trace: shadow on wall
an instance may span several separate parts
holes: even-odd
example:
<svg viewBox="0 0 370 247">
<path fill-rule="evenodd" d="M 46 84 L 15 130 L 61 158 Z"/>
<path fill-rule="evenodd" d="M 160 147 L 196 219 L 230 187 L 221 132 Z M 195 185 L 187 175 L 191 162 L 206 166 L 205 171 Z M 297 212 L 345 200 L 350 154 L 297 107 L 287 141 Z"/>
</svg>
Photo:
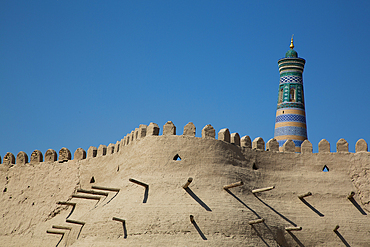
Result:
<svg viewBox="0 0 370 247">
<path fill-rule="evenodd" d="M 367 215 L 367 214 L 355 200 L 353 197 L 351 198 L 349 198 L 349 199 L 353 205 L 357 208 L 362 215 Z"/>
<path fill-rule="evenodd" d="M 254 225 L 250 226 L 253 228 L 257 235 L 263 242 L 266 246 L 270 247 L 271 246 L 267 243 L 259 232 Z"/>
<path fill-rule="evenodd" d="M 296 224 L 283 215 L 277 211 L 272 207 L 263 201 L 257 196 L 255 195 L 256 198 L 262 203 L 269 208 L 274 212 L 280 216 L 282 218 L 294 226 L 298 226 Z"/>
<path fill-rule="evenodd" d="M 300 247 L 305 247 L 305 246 L 294 234 L 290 231 L 287 232 L 290 234 L 290 235 L 295 241 L 298 245 Z"/>
<path fill-rule="evenodd" d="M 196 201 L 204 208 L 208 211 L 213 211 L 196 195 L 195 195 L 191 189 L 187 187 L 186 189 L 185 187 L 185 191 Z"/>
<path fill-rule="evenodd" d="M 225 189 L 227 190 L 224 190 L 232 196 L 238 201 L 252 212 L 259 218 L 261 218 L 257 213 L 257 212 L 252 209 L 247 205 L 240 199 L 234 194 L 229 190 Z"/>
<path fill-rule="evenodd" d="M 201 230 L 198 225 L 195 221 L 194 219 L 192 222 L 192 223 L 196 229 L 203 240 L 207 240 L 206 236 L 205 236 Z"/>
<path fill-rule="evenodd" d="M 346 247 L 351 247 L 349 244 L 344 238 L 338 231 L 335 231 L 336 234 L 340 239 Z"/>
<path fill-rule="evenodd" d="M 315 208 L 303 198 L 299 198 L 301 201 L 313 211 L 321 217 L 324 217 L 324 215 Z"/>
</svg>

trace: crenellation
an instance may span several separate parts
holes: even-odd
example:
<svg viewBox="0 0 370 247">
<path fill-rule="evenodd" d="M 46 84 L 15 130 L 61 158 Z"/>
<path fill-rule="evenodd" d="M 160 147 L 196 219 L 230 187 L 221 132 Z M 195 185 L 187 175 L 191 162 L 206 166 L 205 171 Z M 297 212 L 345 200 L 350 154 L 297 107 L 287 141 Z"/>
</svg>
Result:
<svg viewBox="0 0 370 247">
<path fill-rule="evenodd" d="M 122 152 L 122 151 L 124 147 L 124 138 L 122 138 L 119 142 L 119 147 L 118 152 Z"/>
<path fill-rule="evenodd" d="M 86 152 L 85 150 L 81 148 L 77 148 L 75 152 L 74 153 L 74 160 L 81 160 L 86 159 Z"/>
<path fill-rule="evenodd" d="M 326 139 L 322 139 L 319 143 L 318 145 L 319 151 L 319 153 L 323 153 L 330 152 L 330 144 Z"/>
<path fill-rule="evenodd" d="M 265 143 L 263 139 L 264 138 L 258 137 L 254 139 L 252 143 L 252 149 L 254 150 L 265 151 Z"/>
<path fill-rule="evenodd" d="M 195 137 L 196 132 L 196 128 L 194 124 L 191 122 L 190 122 L 184 126 L 184 128 L 183 135 L 187 136 L 191 136 Z"/>
<path fill-rule="evenodd" d="M 125 136 L 126 140 L 126 144 L 124 145 L 129 145 L 131 141 L 130 142 L 131 138 L 131 134 L 128 134 Z"/>
<path fill-rule="evenodd" d="M 71 160 L 71 154 L 70 150 L 64 147 L 60 149 L 59 154 L 59 161 L 64 161 Z"/>
<path fill-rule="evenodd" d="M 345 139 L 341 138 L 336 144 L 337 153 L 338 152 L 349 152 L 348 146 L 348 142 Z"/>
<path fill-rule="evenodd" d="M 147 130 L 146 135 L 149 136 L 158 136 L 159 134 L 160 129 L 158 125 L 155 123 L 151 122 L 147 128 Z"/>
<path fill-rule="evenodd" d="M 165 123 L 163 127 L 163 135 L 176 135 L 176 127 L 173 123 L 172 121 L 169 121 Z"/>
<path fill-rule="evenodd" d="M 252 148 L 252 144 L 251 139 L 247 134 L 245 137 L 244 135 L 241 139 L 241 147 L 244 147 L 250 149 Z"/>
<path fill-rule="evenodd" d="M 363 139 L 359 139 L 356 143 L 355 147 L 355 151 L 356 153 L 359 152 L 368 152 L 368 146 L 365 140 Z"/>
<path fill-rule="evenodd" d="M 283 145 L 283 152 L 290 153 L 288 152 L 293 153 L 296 151 L 296 147 L 294 142 L 292 141 L 294 140 L 288 139 Z"/>
<path fill-rule="evenodd" d="M 57 161 L 57 155 L 56 151 L 52 149 L 48 149 L 45 154 L 45 162 L 53 162 Z"/>
<path fill-rule="evenodd" d="M 205 126 L 202 130 L 202 138 L 206 138 L 210 139 L 208 138 L 214 139 L 215 137 L 215 130 L 212 125 L 209 124 Z"/>
<path fill-rule="evenodd" d="M 115 148 L 115 144 L 111 143 L 110 143 L 107 148 L 107 155 L 113 154 L 115 151 L 114 146 Z"/>
<path fill-rule="evenodd" d="M 93 158 L 97 156 L 97 148 L 93 146 L 90 146 L 87 152 L 87 158 Z"/>
<path fill-rule="evenodd" d="M 124 146 L 125 146 L 125 140 L 123 137 L 120 141 L 120 151 L 122 151 Z"/>
<path fill-rule="evenodd" d="M 97 152 L 97 157 L 104 156 L 106 155 L 107 151 L 107 146 L 102 144 L 100 145 L 99 146 Z"/>
<path fill-rule="evenodd" d="M 132 130 L 130 136 L 130 141 L 131 143 L 135 141 L 135 130 Z"/>
<path fill-rule="evenodd" d="M 266 144 L 266 151 L 280 152 L 279 151 L 279 144 L 275 138 L 271 138 Z"/>
<path fill-rule="evenodd" d="M 147 125 L 141 124 L 139 126 L 138 135 L 138 139 L 144 138 L 146 135 L 147 129 Z"/>
<path fill-rule="evenodd" d="M 139 128 L 135 128 L 134 133 L 134 139 L 135 141 L 139 138 L 138 137 Z"/>
<path fill-rule="evenodd" d="M 132 139 L 131 132 L 127 134 L 127 138 L 126 139 L 127 145 L 131 144 L 132 143 Z"/>
<path fill-rule="evenodd" d="M 120 150 L 120 141 L 117 141 L 114 148 L 114 149 L 117 154 Z"/>
<path fill-rule="evenodd" d="M 90 146 L 87 152 L 81 148 L 76 149 L 74 156 L 74 160 L 79 160 L 116 153 L 121 151 L 123 146 L 128 145 L 136 140 L 143 138 L 148 135 L 159 135 L 159 128 L 157 124 L 151 122 L 149 125 L 140 124 L 138 129 L 136 128 L 115 144 L 111 143 L 107 146 L 101 144 L 98 148 Z M 281 151 L 289 153 L 298 151 L 296 146 L 294 151 L 293 146 L 297 145 L 291 140 L 287 140 L 279 151 L 279 143 L 275 138 L 271 138 L 266 144 L 261 137 L 255 138 L 251 143 L 251 138 L 247 135 L 242 137 L 237 133 L 230 133 L 229 128 L 223 128 L 218 133 L 218 140 L 230 143 L 240 147 L 263 151 L 270 151 L 277 152 Z M 43 157 L 42 152 L 38 150 L 34 150 L 31 155 L 28 162 L 28 155 L 21 150 L 14 159 L 12 153 L 7 153 L 4 157 L 3 164 L 19 164 L 23 165 L 28 163 L 35 164 L 43 162 Z M 163 127 L 163 135 L 176 135 L 176 127 L 172 121 L 167 121 Z M 342 153 L 349 152 L 348 143 L 345 139 L 341 138 L 336 144 L 336 153 Z M 215 138 L 215 130 L 212 125 L 208 124 L 202 130 L 202 138 Z M 195 126 L 191 121 L 184 126 L 183 136 L 195 136 L 196 130 Z M 330 152 L 330 144 L 326 139 L 322 139 L 318 144 L 318 153 L 325 153 Z M 368 145 L 364 139 L 359 139 L 356 143 L 355 152 L 368 152 Z M 301 145 L 300 150 L 302 154 L 313 153 L 312 143 L 306 139 Z M 45 162 L 53 162 L 58 160 L 57 152 L 49 148 L 45 154 Z M 71 154 L 67 148 L 62 148 L 59 152 L 59 160 L 71 160 Z M 1 156 L 0 159 L 1 164 Z"/>
<path fill-rule="evenodd" d="M 313 147 L 311 142 L 306 139 L 301 145 L 301 153 L 312 153 L 313 151 Z"/>
<path fill-rule="evenodd" d="M 224 141 L 230 143 L 230 133 L 228 128 L 223 128 L 225 129 L 221 129 L 218 133 L 218 140 Z"/>
<path fill-rule="evenodd" d="M 34 150 L 31 155 L 30 160 L 30 164 L 36 164 L 38 163 L 43 162 L 43 156 L 41 151 L 39 150 Z"/>
<path fill-rule="evenodd" d="M 25 152 L 21 151 L 17 154 L 16 160 L 16 164 L 19 165 L 26 165 L 24 164 L 28 163 L 28 156 Z"/>
<path fill-rule="evenodd" d="M 9 152 L 7 152 L 3 159 L 3 164 L 9 166 L 11 166 L 15 164 L 15 158 L 13 154 Z"/>
<path fill-rule="evenodd" d="M 240 135 L 237 133 L 232 133 L 230 136 L 230 143 L 236 145 L 236 146 L 240 146 Z"/>
</svg>

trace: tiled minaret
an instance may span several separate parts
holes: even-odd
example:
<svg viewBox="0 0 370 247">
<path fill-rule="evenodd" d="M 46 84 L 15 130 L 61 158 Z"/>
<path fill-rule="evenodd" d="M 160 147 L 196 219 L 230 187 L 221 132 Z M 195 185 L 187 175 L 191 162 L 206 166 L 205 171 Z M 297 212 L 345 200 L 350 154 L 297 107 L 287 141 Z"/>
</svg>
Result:
<svg viewBox="0 0 370 247">
<path fill-rule="evenodd" d="M 285 58 L 278 60 L 279 71 L 280 73 L 280 78 L 278 98 L 274 137 L 279 143 L 279 148 L 282 152 L 282 145 L 289 139 L 294 141 L 296 147 L 295 151 L 300 153 L 302 142 L 307 139 L 307 132 L 304 101 L 303 84 L 302 74 L 304 69 L 305 59 L 298 57 L 298 53 L 294 50 L 293 36 L 291 40 L 290 50 L 286 53 Z"/>
</svg>

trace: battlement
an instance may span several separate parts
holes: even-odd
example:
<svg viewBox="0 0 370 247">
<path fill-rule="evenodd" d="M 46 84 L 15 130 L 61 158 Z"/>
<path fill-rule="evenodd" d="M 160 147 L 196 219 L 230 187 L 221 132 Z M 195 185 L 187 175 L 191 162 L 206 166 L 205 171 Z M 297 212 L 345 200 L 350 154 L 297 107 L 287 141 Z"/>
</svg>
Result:
<svg viewBox="0 0 370 247">
<path fill-rule="evenodd" d="M 102 144 L 98 147 L 90 146 L 87 152 L 81 148 L 76 149 L 73 156 L 73 160 L 79 160 L 103 156 L 121 152 L 123 150 L 122 147 L 134 144 L 141 139 L 147 136 L 160 136 L 160 127 L 155 122 L 148 125 L 140 124 L 139 127 L 126 134 L 123 139 L 119 140 L 115 144 L 111 143 L 107 146 Z M 217 140 L 229 143 L 244 149 L 249 149 L 261 151 L 288 153 L 294 153 L 296 150 L 295 144 L 292 140 L 288 140 L 284 143 L 283 147 L 279 149 L 279 142 L 274 138 L 270 139 L 267 143 L 260 137 L 254 138 L 253 143 L 248 135 L 242 137 L 236 132 L 231 134 L 229 128 L 222 128 L 217 135 Z M 20 151 L 16 156 L 8 151 L 2 161 L 2 165 L 9 167 L 15 165 L 22 165 L 29 164 L 34 165 L 41 162 L 57 162 L 61 163 L 66 162 L 72 159 L 71 151 L 64 147 L 57 152 L 51 148 L 46 151 L 44 157 L 40 150 L 36 150 L 31 153 L 30 158 L 25 152 Z M 204 126 L 201 132 L 201 138 L 216 139 L 216 130 L 209 124 Z M 176 135 L 176 126 L 171 121 L 164 123 L 162 134 L 163 136 Z M 182 136 L 188 136 L 196 138 L 196 126 L 190 121 L 184 128 Z M 336 144 L 336 153 L 349 153 L 348 142 L 342 138 Z M 318 153 L 330 153 L 330 144 L 327 140 L 323 139 L 318 144 Z M 364 139 L 359 139 L 356 143 L 355 148 L 355 152 L 368 152 L 368 145 Z M 301 155 L 309 153 L 313 153 L 312 143 L 306 139 L 301 145 Z M 0 162 L 1 164 L 1 155 Z"/>
<path fill-rule="evenodd" d="M 200 137 L 196 137 L 196 126 L 188 122 L 180 136 L 173 122 L 167 121 L 162 128 L 161 135 L 158 124 L 140 125 L 114 144 L 92 146 L 86 151 L 79 147 L 73 154 L 66 148 L 62 148 L 57 152 L 49 148 L 44 155 L 37 149 L 30 156 L 20 151 L 16 157 L 9 152 L 0 167 L 0 182 L 2 192 L 0 196 L 0 211 L 3 216 L 0 228 L 0 241 L 10 246 L 78 246 L 187 246 L 298 246 L 338 246 L 342 243 L 365 247 L 370 240 L 368 223 L 370 208 L 370 193 L 368 189 L 370 179 L 368 175 L 370 155 L 365 140 L 358 140 L 355 153 L 348 152 L 348 143 L 342 138 L 337 143 L 337 152 L 330 152 L 330 143 L 325 140 L 319 141 L 319 153 L 312 153 L 312 144 L 307 140 L 302 143 L 302 153 L 296 153 L 294 141 L 288 139 L 283 147 L 283 151 L 279 151 L 279 143 L 273 138 L 266 142 L 260 136 L 254 139 L 231 132 L 228 128 L 223 128 L 217 132 L 211 124 L 202 128 Z"/>
</svg>

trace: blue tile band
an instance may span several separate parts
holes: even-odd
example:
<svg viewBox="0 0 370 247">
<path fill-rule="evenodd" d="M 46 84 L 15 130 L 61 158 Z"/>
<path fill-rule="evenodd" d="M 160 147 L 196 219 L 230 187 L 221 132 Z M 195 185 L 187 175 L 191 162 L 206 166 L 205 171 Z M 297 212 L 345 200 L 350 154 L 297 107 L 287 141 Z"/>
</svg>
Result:
<svg viewBox="0 0 370 247">
<path fill-rule="evenodd" d="M 280 78 L 280 83 L 278 84 L 291 83 L 296 83 L 303 84 L 303 80 L 302 77 L 296 76 L 292 76 L 288 75 L 290 76 L 285 76 Z"/>
<path fill-rule="evenodd" d="M 307 137 L 307 132 L 306 128 L 291 126 L 285 126 L 283 127 L 275 128 L 275 133 L 274 135 L 275 137 L 287 135 L 293 135 L 298 136 Z"/>
<path fill-rule="evenodd" d="M 306 119 L 305 116 L 296 114 L 283 114 L 278 116 L 277 115 L 275 123 L 282 122 L 295 122 L 306 123 Z"/>
</svg>

